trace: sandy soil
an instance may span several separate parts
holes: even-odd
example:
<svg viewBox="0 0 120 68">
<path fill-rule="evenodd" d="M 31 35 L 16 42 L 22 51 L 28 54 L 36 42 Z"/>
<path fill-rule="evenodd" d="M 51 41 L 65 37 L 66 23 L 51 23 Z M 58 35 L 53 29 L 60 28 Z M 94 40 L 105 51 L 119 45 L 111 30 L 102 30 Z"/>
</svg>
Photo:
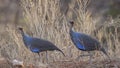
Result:
<svg viewBox="0 0 120 68">
<path fill-rule="evenodd" d="M 28 64 L 27 63 L 12 65 L 14 64 L 10 61 L 3 58 L 1 58 L 0 61 L 0 68 L 120 68 L 120 60 L 118 59 L 111 60 L 111 62 L 107 60 L 97 61 L 92 61 L 91 64 L 87 61 L 78 61 L 80 62 L 76 61 L 58 61 L 52 62 L 48 64 L 38 64 L 40 65 Z"/>
</svg>

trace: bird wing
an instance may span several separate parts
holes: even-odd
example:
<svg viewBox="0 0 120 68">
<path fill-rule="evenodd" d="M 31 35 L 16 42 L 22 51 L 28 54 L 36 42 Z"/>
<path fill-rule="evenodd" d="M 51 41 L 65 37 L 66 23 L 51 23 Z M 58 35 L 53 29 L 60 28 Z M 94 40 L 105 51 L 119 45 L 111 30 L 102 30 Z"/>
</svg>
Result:
<svg viewBox="0 0 120 68">
<path fill-rule="evenodd" d="M 35 47 L 29 47 L 32 52 L 39 53 L 41 50 L 39 48 Z"/>
<path fill-rule="evenodd" d="M 95 39 L 85 34 L 79 33 L 78 34 L 78 39 L 80 43 L 84 46 L 86 50 L 95 50 L 99 48 L 100 48 L 100 43 Z"/>
<path fill-rule="evenodd" d="M 81 50 L 85 50 L 85 49 L 84 45 L 80 42 L 78 35 L 79 37 L 79 34 L 75 32 L 71 32 L 71 38 L 76 47 Z"/>
<path fill-rule="evenodd" d="M 63 51 L 58 48 L 52 43 L 46 40 L 36 38 L 32 38 L 31 43 L 30 41 L 30 46 L 27 47 L 33 52 L 38 53 L 44 51 L 51 51 L 55 50 L 60 51 L 64 56 L 66 55 L 62 52 Z"/>
<path fill-rule="evenodd" d="M 39 49 L 40 51 L 53 50 L 58 50 L 58 49 L 55 45 L 48 41 L 42 39 L 34 38 L 33 39 L 31 45 L 32 49 Z"/>
</svg>

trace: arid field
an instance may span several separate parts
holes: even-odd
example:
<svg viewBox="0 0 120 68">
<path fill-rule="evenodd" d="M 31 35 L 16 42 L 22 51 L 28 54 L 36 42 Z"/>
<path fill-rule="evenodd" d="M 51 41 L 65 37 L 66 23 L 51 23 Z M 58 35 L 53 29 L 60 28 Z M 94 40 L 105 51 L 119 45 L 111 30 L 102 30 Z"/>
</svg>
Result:
<svg viewBox="0 0 120 68">
<path fill-rule="evenodd" d="M 120 8 L 120 0 L 0 0 L 0 68 L 120 68 Z M 83 54 L 87 54 L 88 53 L 77 49 L 73 43 L 72 43 L 69 32 L 70 29 L 68 21 L 73 21 L 75 22 L 74 29 L 77 33 L 78 32 L 84 33 L 98 40 L 105 49 L 110 57 L 111 61 L 109 61 L 108 57 L 105 56 L 102 52 L 98 51 L 91 51 L 94 55 L 92 58 L 91 64 L 89 61 L 89 57 L 82 57 L 81 56 L 79 60 L 75 60 L 78 56 Z M 48 51 L 48 63 L 46 63 L 46 53 L 41 51 L 40 56 L 41 54 L 40 58 L 39 55 L 30 51 L 30 50 L 26 48 L 23 42 L 22 37 L 18 29 L 18 27 L 22 27 L 24 29 L 25 33 L 33 37 L 40 38 L 47 40 L 48 40 L 53 43 L 65 53 L 64 57 L 60 52 L 56 51 Z"/>
</svg>

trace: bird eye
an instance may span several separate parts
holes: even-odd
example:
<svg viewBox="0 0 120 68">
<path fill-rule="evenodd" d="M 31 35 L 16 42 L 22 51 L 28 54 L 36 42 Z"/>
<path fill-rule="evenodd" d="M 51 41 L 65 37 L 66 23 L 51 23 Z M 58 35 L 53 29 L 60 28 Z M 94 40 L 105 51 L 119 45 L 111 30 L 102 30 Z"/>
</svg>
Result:
<svg viewBox="0 0 120 68">
<path fill-rule="evenodd" d="M 71 22 L 69 23 L 73 25 L 75 23 L 73 21 L 69 21 Z"/>
<path fill-rule="evenodd" d="M 22 30 L 24 29 L 20 27 L 17 29 Z"/>
</svg>

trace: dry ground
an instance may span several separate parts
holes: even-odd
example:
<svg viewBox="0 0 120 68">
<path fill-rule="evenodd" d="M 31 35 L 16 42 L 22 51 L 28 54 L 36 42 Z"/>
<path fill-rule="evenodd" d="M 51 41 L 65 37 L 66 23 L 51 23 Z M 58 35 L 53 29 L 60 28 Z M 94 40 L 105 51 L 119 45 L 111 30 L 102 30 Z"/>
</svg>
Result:
<svg viewBox="0 0 120 68">
<path fill-rule="evenodd" d="M 37 65 L 24 63 L 23 65 L 13 65 L 13 63 L 12 62 L 7 60 L 3 58 L 1 58 L 0 61 L 0 68 L 120 68 L 120 59 L 112 59 L 112 61 L 111 62 L 106 59 L 107 60 L 96 61 L 92 61 L 92 64 L 88 63 L 90 62 L 84 61 L 78 61 L 80 62 L 76 61 L 57 61 L 46 64 L 41 64 Z"/>
<path fill-rule="evenodd" d="M 99 62 L 95 61 L 91 63 L 93 64 L 89 64 L 89 63 L 84 61 L 78 62 L 71 62 L 73 61 L 69 62 L 56 62 L 52 64 L 53 66 L 53 67 L 50 68 L 120 68 L 120 64 L 119 66 L 120 62 L 120 61 L 114 60 L 113 59 L 110 63 L 108 60 L 103 60 L 105 61 L 97 61 Z M 55 66 L 53 65 L 57 65 Z"/>
<path fill-rule="evenodd" d="M 94 37 L 98 39 L 101 43 L 105 45 L 104 47 L 111 57 L 115 56 L 116 57 L 120 57 L 120 18 L 116 18 L 114 19 L 110 17 L 112 16 L 104 18 L 104 12 L 108 10 L 107 4 L 110 3 L 108 0 L 99 0 L 95 2 L 95 0 L 91 0 L 91 2 L 85 2 L 90 0 L 21 0 L 21 2 L 18 1 L 20 0 L 0 0 L 0 57 L 4 57 L 5 58 L 0 58 L 0 68 L 120 68 L 120 59 L 115 58 L 110 62 L 107 60 L 95 61 L 93 61 L 91 65 L 86 61 L 80 61 L 82 62 L 74 61 L 59 61 L 65 59 L 62 55 L 59 55 L 59 53 L 49 53 L 50 59 L 48 60 L 52 61 L 56 60 L 55 61 L 48 64 L 49 65 L 39 63 L 39 56 L 34 54 L 25 48 L 21 36 L 17 30 L 17 26 L 20 26 L 24 28 L 25 32 L 31 36 L 41 38 L 48 40 L 52 42 L 63 51 L 66 55 L 72 59 L 73 59 L 78 56 L 82 52 L 77 50 L 71 41 L 69 34 L 69 29 L 68 22 L 69 20 L 73 20 L 75 21 L 75 25 L 74 27 L 76 32 L 82 32 Z M 15 59 L 19 59 L 23 61 L 24 61 L 22 65 L 13 65 L 12 60 Z M 45 60 L 44 56 L 40 59 Z M 95 59 L 97 57 L 97 53 L 96 52 L 96 56 Z M 92 6 L 87 8 L 87 6 L 91 6 L 90 5 Z M 115 0 L 110 0 L 113 1 L 117 1 Z M 9 60 L 5 59 L 8 58 Z"/>
</svg>

